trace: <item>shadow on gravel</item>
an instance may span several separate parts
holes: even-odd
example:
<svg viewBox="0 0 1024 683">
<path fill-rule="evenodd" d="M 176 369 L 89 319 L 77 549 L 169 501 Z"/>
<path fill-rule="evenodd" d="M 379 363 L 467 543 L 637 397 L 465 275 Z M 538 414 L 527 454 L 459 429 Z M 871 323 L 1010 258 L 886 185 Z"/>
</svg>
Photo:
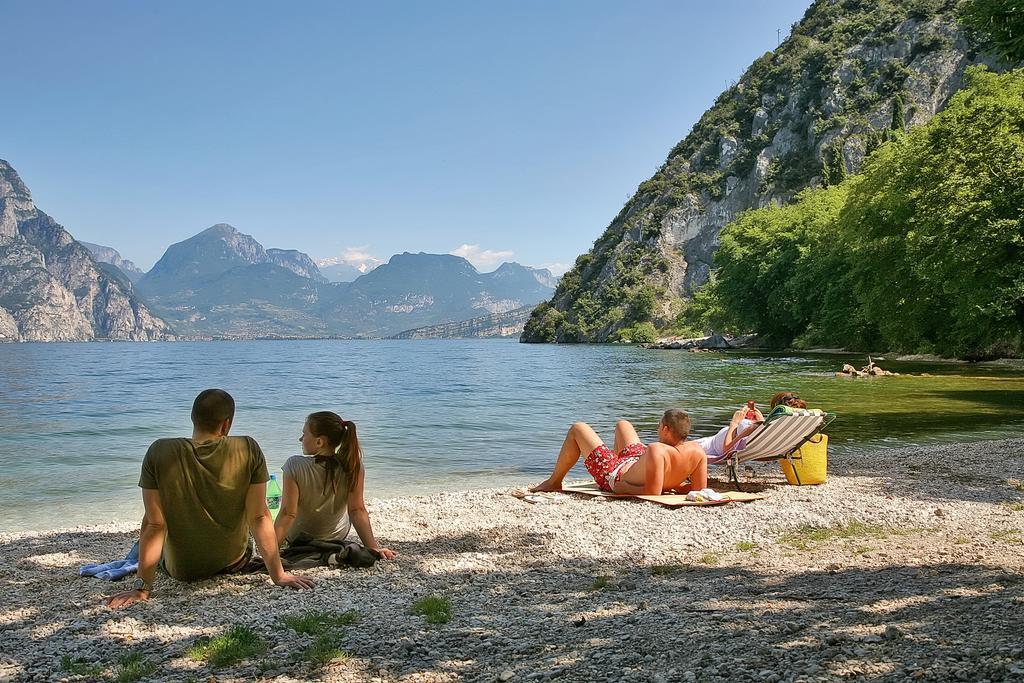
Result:
<svg viewBox="0 0 1024 683">
<path fill-rule="evenodd" d="M 611 562 L 601 567 L 607 578 L 599 589 L 580 568 L 553 564 L 524 573 L 475 576 L 452 574 L 439 578 L 441 591 L 452 601 L 454 617 L 450 624 L 411 629 L 393 641 L 382 637 L 358 653 L 394 677 L 427 671 L 489 681 L 510 670 L 518 681 L 527 677 L 573 680 L 685 680 L 685 671 L 694 671 L 698 680 L 793 680 L 797 675 L 858 678 L 864 680 L 904 680 L 914 675 L 925 680 L 978 679 L 1000 680 L 1024 671 L 1024 654 L 1019 637 L 1019 612 L 1024 603 L 1024 576 L 961 564 L 817 571 L 779 578 L 770 571 L 692 566 L 652 569 Z"/>
</svg>

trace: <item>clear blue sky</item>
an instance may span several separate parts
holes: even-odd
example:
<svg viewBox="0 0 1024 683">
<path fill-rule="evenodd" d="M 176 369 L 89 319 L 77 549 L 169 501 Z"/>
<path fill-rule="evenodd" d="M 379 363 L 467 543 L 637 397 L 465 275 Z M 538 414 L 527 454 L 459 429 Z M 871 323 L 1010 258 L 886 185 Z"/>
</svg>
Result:
<svg viewBox="0 0 1024 683">
<path fill-rule="evenodd" d="M 81 2 L 5 2 L 0 155 L 12 163 L 32 190 L 37 203 L 80 239 L 113 246 L 146 269 L 171 245 L 217 222 L 228 222 L 270 247 L 296 248 L 322 259 L 356 246 L 382 258 L 401 251 L 449 252 L 467 243 L 530 265 L 570 263 L 598 237 L 639 183 L 649 177 L 719 93 L 802 16 L 810 0 L 630 1 L 553 0 L 400 2 Z"/>
</svg>

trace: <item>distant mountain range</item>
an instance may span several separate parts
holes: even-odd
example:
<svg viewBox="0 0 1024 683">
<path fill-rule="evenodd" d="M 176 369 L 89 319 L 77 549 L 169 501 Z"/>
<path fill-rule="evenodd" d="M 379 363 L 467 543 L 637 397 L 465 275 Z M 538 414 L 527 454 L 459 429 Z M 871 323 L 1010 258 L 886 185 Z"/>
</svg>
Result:
<svg viewBox="0 0 1024 683">
<path fill-rule="evenodd" d="M 354 264 L 335 259 L 329 264 L 330 280 L 306 253 L 266 247 L 227 224 L 218 224 L 170 247 L 146 274 L 111 247 L 78 241 L 33 204 L 29 191 L 9 163 L 0 160 L 0 341 L 75 341 L 101 338 L 121 340 L 152 340 L 178 338 L 385 337 L 413 328 L 472 319 L 528 307 L 552 296 L 556 280 L 549 271 L 506 262 L 492 273 L 480 273 L 466 259 L 451 255 L 402 253 L 379 267 L 373 259 Z"/>
<path fill-rule="evenodd" d="M 530 306 L 550 296 L 557 281 L 549 271 L 507 262 L 491 273 L 480 273 L 466 259 L 452 255 L 403 253 L 349 282 L 330 282 L 307 254 L 292 250 L 267 249 L 251 237 L 226 224 L 217 224 L 186 240 L 170 246 L 150 271 L 139 277 L 125 271 L 125 278 L 134 277 L 136 291 L 180 334 L 191 337 L 241 338 L 286 337 L 385 337 L 412 328 L 464 320 Z M 92 252 L 114 267 L 122 260 L 115 250 L 94 245 Z"/>
<path fill-rule="evenodd" d="M 347 285 L 334 285 L 333 300 L 324 299 L 323 317 L 333 329 L 341 331 L 356 330 L 364 336 L 389 336 L 408 329 L 450 321 L 460 321 L 491 313 L 501 313 L 537 303 L 553 293 L 551 273 L 545 269 L 537 270 L 514 263 L 505 263 L 492 273 L 481 273 L 464 258 L 451 255 L 403 253 L 392 257 L 389 261 Z"/>
</svg>

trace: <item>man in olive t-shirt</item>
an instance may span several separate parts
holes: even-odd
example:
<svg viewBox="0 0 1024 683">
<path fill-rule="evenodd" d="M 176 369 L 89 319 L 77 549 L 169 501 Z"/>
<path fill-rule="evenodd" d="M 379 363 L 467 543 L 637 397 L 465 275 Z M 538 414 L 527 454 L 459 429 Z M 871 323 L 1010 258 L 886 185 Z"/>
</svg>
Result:
<svg viewBox="0 0 1024 683">
<path fill-rule="evenodd" d="M 210 442 L 198 444 L 191 439 L 179 438 L 157 440 L 151 445 L 143 462 L 139 487 L 158 491 L 166 523 L 166 535 L 163 551 L 163 565 L 169 575 L 181 581 L 199 580 L 221 572 L 238 561 L 248 548 L 248 521 L 245 516 L 245 492 L 250 485 L 265 484 L 269 476 L 263 453 L 255 440 L 247 436 L 226 436 Z"/>
<path fill-rule="evenodd" d="M 160 439 L 151 445 L 144 459 L 139 485 L 143 490 L 145 510 L 142 526 L 138 575 L 133 590 L 116 594 L 107 599 L 108 606 L 119 607 L 148 599 L 161 555 L 167 573 L 178 580 L 193 581 L 224 573 L 232 573 L 245 566 L 250 558 L 248 537 L 251 530 L 274 584 L 300 589 L 313 587 L 310 579 L 283 572 L 273 525 L 265 500 L 268 472 L 264 456 L 257 442 L 248 436 L 228 437 L 234 413 L 234 402 L 230 395 L 220 389 L 210 389 L 198 394 L 192 409 L 193 438 Z"/>
</svg>

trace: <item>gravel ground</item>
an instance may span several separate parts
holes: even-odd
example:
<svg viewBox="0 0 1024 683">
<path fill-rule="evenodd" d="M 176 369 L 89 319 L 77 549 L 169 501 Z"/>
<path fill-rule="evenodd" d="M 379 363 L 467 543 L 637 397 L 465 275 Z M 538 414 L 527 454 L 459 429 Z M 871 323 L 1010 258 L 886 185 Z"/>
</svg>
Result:
<svg viewBox="0 0 1024 683">
<path fill-rule="evenodd" d="M 371 514 L 378 536 L 402 555 L 371 570 L 315 570 L 316 590 L 299 592 L 277 589 L 264 576 L 232 577 L 184 585 L 163 577 L 151 602 L 115 612 L 100 606 L 101 597 L 117 586 L 75 575 L 79 564 L 121 557 L 132 541 L 135 529 L 124 524 L 0 536 L 0 680 L 319 681 L 517 681 L 521 680 L 610 681 L 1024 680 L 1024 484 L 1024 439 L 883 451 L 831 461 L 829 484 L 817 487 L 786 487 L 774 465 L 760 465 L 754 481 L 763 483 L 767 499 L 750 504 L 673 510 L 641 502 L 557 495 L 554 503 L 532 505 L 514 497 L 511 489 L 452 493 L 420 498 L 372 501 Z M 221 669 L 189 657 L 187 651 L 201 635 L 216 636 L 234 625 L 250 626 L 266 644 L 267 651 Z M 318 663 L 307 655 L 314 636 L 295 633 L 280 618 L 316 610 L 333 613 L 356 610 L 361 620 L 335 631 L 344 656 Z M 451 603 L 451 621 L 432 625 L 410 611 L 413 601 L 427 595 L 445 596 Z M 141 677 L 117 663 L 133 653 L 154 670 Z"/>
</svg>

